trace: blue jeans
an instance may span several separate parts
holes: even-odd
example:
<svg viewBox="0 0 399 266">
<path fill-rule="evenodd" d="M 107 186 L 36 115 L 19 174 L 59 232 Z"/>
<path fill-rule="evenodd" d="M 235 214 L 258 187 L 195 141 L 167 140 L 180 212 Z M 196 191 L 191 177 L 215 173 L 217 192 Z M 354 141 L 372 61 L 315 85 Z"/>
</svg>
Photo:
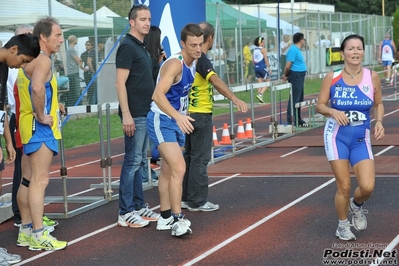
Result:
<svg viewBox="0 0 399 266">
<path fill-rule="evenodd" d="M 186 170 L 183 182 L 183 186 L 182 201 L 187 201 L 189 207 L 196 208 L 205 204 L 208 200 L 208 178 L 207 167 L 211 158 L 211 154 L 213 134 L 212 114 L 194 113 L 189 115 L 196 120 L 192 124 L 195 130 L 190 134 L 186 134 L 184 157 L 186 164 Z"/>
<path fill-rule="evenodd" d="M 146 116 L 134 118 L 136 129 L 133 136 L 129 138 L 125 133 L 124 137 L 125 143 L 125 154 L 120 176 L 119 199 L 119 214 L 123 215 L 129 212 L 143 208 L 145 204 L 142 183 L 142 173 L 141 169 L 143 160 L 146 156 L 148 137 L 146 127 Z"/>
</svg>

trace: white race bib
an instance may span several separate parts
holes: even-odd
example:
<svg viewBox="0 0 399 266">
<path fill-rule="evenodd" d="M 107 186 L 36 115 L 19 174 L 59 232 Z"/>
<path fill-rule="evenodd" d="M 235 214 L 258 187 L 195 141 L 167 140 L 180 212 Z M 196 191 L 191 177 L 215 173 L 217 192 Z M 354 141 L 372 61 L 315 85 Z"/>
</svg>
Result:
<svg viewBox="0 0 399 266">
<path fill-rule="evenodd" d="M 0 110 L 0 135 L 3 135 L 4 133 L 4 127 L 6 116 L 6 112 L 2 110 L 1 112 Z"/>
<path fill-rule="evenodd" d="M 364 120 L 365 122 L 367 119 L 366 115 L 364 113 L 357 111 L 345 111 L 345 113 L 347 117 L 349 120 L 351 126 L 355 126 L 362 125 Z"/>
<path fill-rule="evenodd" d="M 188 107 L 188 95 L 185 96 L 180 98 L 180 107 L 178 111 L 180 114 L 185 115 L 186 115 Z"/>
</svg>

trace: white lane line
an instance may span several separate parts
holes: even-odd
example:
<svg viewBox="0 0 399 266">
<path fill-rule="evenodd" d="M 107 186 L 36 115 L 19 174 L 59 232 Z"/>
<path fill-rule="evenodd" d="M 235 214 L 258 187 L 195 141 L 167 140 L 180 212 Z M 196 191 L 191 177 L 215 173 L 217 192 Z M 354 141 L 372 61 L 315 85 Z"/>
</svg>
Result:
<svg viewBox="0 0 399 266">
<path fill-rule="evenodd" d="M 280 156 L 282 158 L 290 155 L 305 149 L 308 147 L 306 146 L 304 147 L 303 147 L 293 151 Z"/>
<path fill-rule="evenodd" d="M 74 244 L 101 233 L 113 228 L 113 227 L 117 226 L 117 223 L 115 223 L 99 229 L 90 233 L 70 241 L 68 241 L 68 246 L 70 246 Z M 50 254 L 54 252 L 55 251 L 45 251 L 45 252 L 22 261 L 19 263 L 14 265 L 22 265 L 28 263 L 45 256 Z M 209 187 L 211 187 L 221 183 L 229 180 L 240 175 L 241 174 L 235 174 L 227 177 L 209 185 Z M 151 210 L 155 210 L 160 208 L 160 205 L 154 206 L 156 207 L 151 208 Z"/>
<path fill-rule="evenodd" d="M 309 192 L 292 202 L 288 204 L 276 211 L 243 230 L 235 235 L 227 239 L 213 248 L 204 253 L 190 261 L 184 264 L 183 266 L 188 266 L 193 265 L 198 262 L 215 252 L 222 248 L 226 246 L 230 243 L 242 236 L 261 225 L 272 218 L 303 200 L 311 195 L 327 186 L 335 181 L 334 177 L 328 181 L 316 188 Z"/>
<path fill-rule="evenodd" d="M 68 246 L 69 246 L 76 243 L 81 241 L 98 234 L 117 226 L 117 223 L 115 223 L 105 227 L 92 232 L 92 233 L 85 235 L 74 240 L 68 242 Z M 28 259 L 24 260 L 17 264 L 15 265 L 22 265 L 30 262 L 35 261 L 35 260 L 55 252 L 56 251 L 46 251 L 38 255 L 32 257 Z"/>
<path fill-rule="evenodd" d="M 399 242 L 399 233 L 393 240 L 384 250 L 382 253 L 383 255 L 386 252 L 392 252 L 393 250 Z M 376 261 L 369 265 L 371 266 L 376 266 L 381 264 L 385 258 L 383 256 L 375 259 L 375 260 Z M 389 257 L 389 259 L 392 259 L 392 257 Z M 383 265 L 385 265 L 384 263 Z"/>
<path fill-rule="evenodd" d="M 81 164 L 75 165 L 67 168 L 67 170 L 75 168 L 77 168 L 92 164 L 100 162 L 100 159 L 96 160 L 88 162 Z M 124 153 L 120 154 L 119 154 L 112 156 L 110 157 L 113 158 L 119 157 L 124 155 Z M 55 170 L 57 171 L 53 171 L 48 174 L 52 175 L 51 174 L 59 173 L 59 170 Z"/>
<path fill-rule="evenodd" d="M 378 156 L 393 148 L 394 147 L 396 146 L 388 146 L 388 147 L 384 149 L 373 156 Z"/>
</svg>

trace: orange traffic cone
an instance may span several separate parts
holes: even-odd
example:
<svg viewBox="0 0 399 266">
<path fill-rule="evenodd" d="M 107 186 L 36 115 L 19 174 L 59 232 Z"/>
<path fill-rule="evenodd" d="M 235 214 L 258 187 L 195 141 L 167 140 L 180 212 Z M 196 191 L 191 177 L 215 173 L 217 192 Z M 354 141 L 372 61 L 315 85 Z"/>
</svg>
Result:
<svg viewBox="0 0 399 266">
<path fill-rule="evenodd" d="M 232 144 L 229 133 L 228 128 L 228 127 L 227 123 L 224 123 L 223 126 L 222 137 L 220 143 L 220 144 L 225 145 Z"/>
<path fill-rule="evenodd" d="M 253 136 L 253 132 L 251 123 L 251 119 L 249 118 L 247 118 L 245 132 L 246 137 L 248 138 L 252 138 Z"/>
<path fill-rule="evenodd" d="M 217 127 L 213 126 L 213 144 L 214 146 L 218 146 L 220 145 L 217 138 L 216 128 Z"/>
<path fill-rule="evenodd" d="M 243 121 L 241 120 L 239 120 L 238 125 L 237 134 L 236 138 L 239 139 L 245 139 L 246 137 L 245 131 L 244 130 Z"/>
</svg>

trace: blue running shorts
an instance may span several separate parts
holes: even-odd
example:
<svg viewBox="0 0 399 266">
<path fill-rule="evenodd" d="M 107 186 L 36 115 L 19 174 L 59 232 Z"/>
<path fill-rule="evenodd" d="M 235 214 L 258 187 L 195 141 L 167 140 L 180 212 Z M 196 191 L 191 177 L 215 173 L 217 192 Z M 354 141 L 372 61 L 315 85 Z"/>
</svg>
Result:
<svg viewBox="0 0 399 266">
<path fill-rule="evenodd" d="M 147 129 L 148 135 L 151 139 L 157 148 L 160 144 L 164 142 L 177 142 L 180 147 L 184 147 L 185 141 L 185 135 L 178 126 L 175 120 L 170 118 L 163 114 L 155 113 L 152 111 L 150 111 L 147 116 Z"/>
<path fill-rule="evenodd" d="M 35 151 L 39 150 L 43 143 L 47 146 L 47 148 L 53 151 L 55 157 L 58 153 L 58 140 L 49 140 L 51 141 L 37 142 L 33 143 L 23 144 L 23 148 L 24 154 L 29 155 L 32 153 L 37 152 Z"/>
</svg>

